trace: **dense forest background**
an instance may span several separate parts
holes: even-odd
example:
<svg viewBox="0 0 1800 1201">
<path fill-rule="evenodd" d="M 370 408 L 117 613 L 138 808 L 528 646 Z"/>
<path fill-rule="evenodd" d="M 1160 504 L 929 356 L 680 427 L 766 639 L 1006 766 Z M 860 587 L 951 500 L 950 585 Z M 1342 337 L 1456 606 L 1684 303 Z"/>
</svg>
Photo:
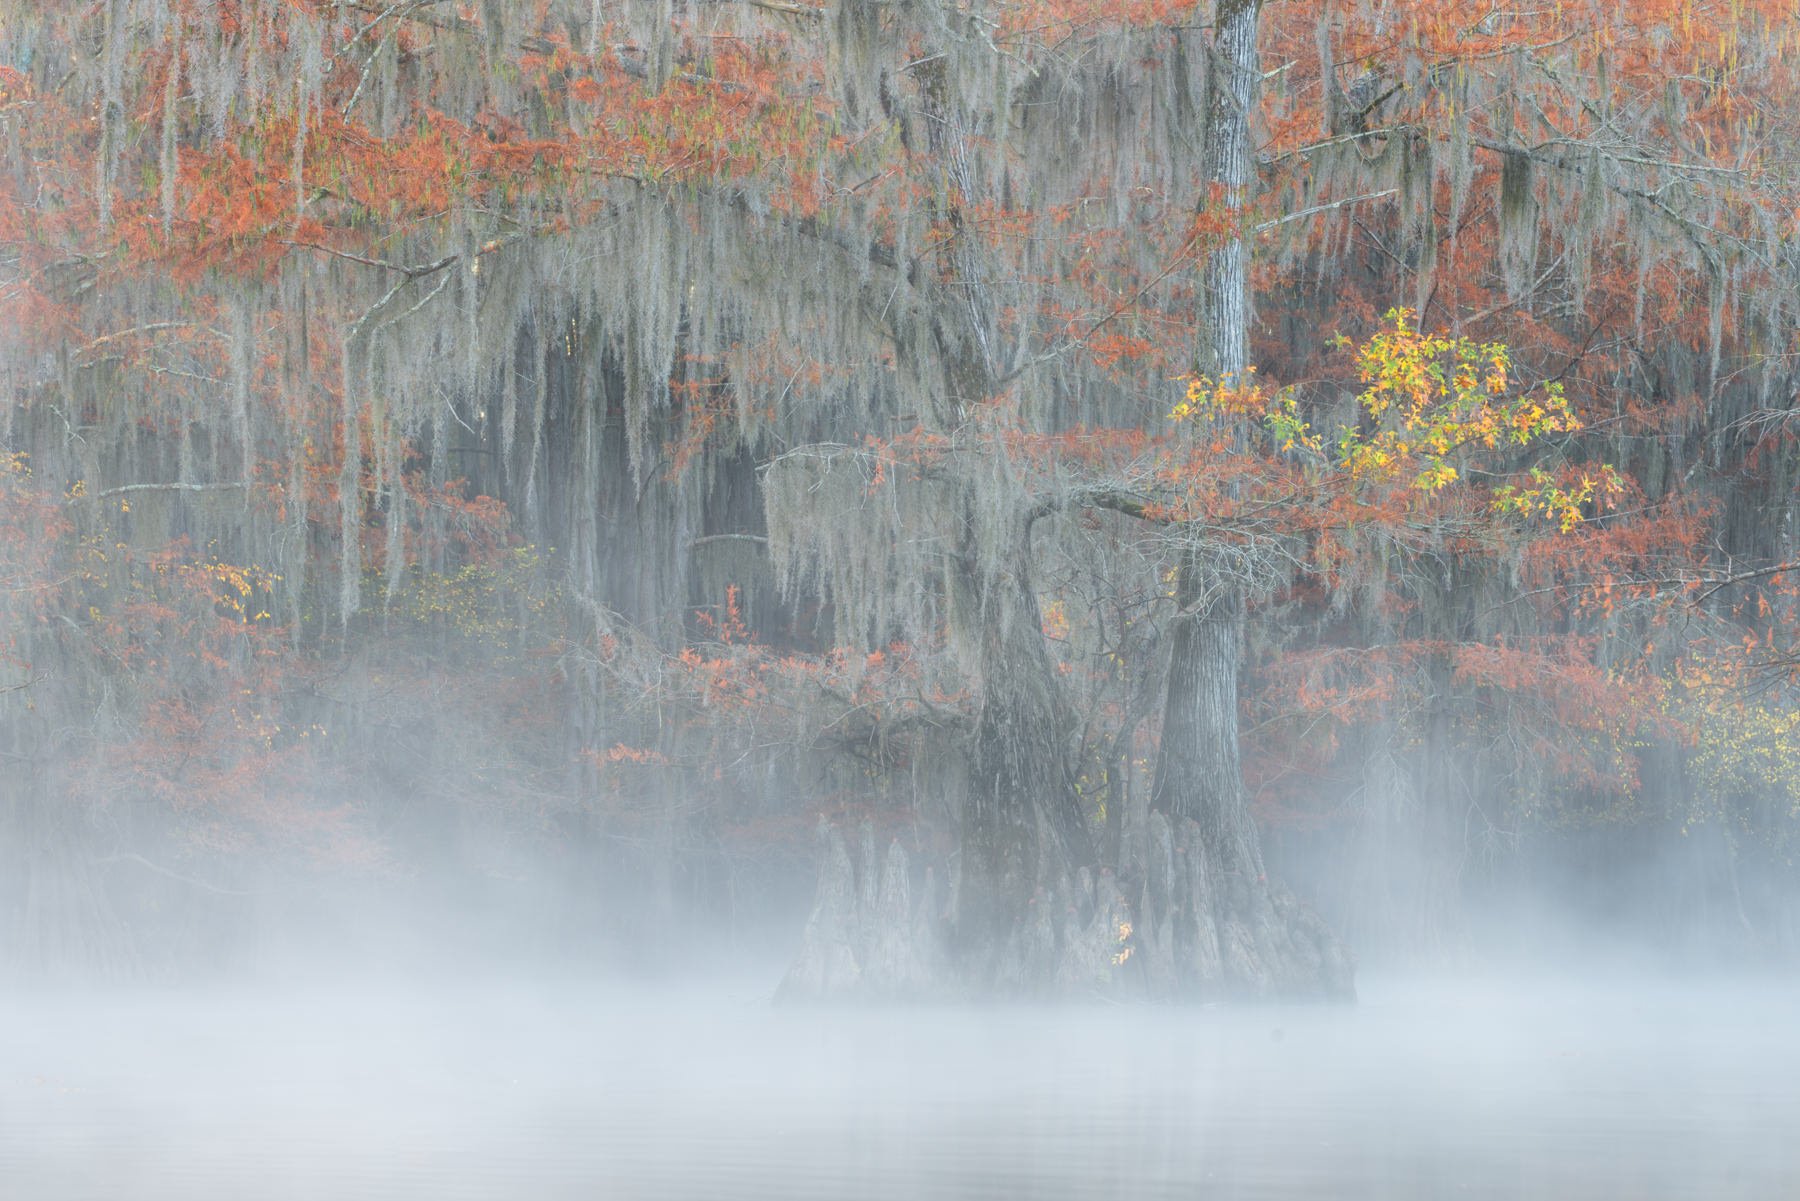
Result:
<svg viewBox="0 0 1800 1201">
<path fill-rule="evenodd" d="M 1800 711 L 1794 693 L 1800 166 L 1800 13 L 1772 0 L 1513 5 L 1442 0 L 969 0 L 17 0 L 0 6 L 0 958 L 6 973 L 160 974 L 243 964 L 283 929 L 341 948 L 437 914 L 428 942 L 640 965 L 803 936 L 802 990 L 968 985 L 1341 992 L 1344 962 L 1408 963 L 1550 949 L 1565 929 L 1665 952 L 1766 959 L 1800 951 Z"/>
</svg>

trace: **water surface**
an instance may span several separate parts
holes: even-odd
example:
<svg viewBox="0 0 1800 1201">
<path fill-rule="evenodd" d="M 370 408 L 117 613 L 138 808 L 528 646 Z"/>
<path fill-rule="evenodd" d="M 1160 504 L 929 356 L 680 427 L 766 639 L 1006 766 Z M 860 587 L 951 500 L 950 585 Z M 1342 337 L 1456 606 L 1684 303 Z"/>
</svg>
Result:
<svg viewBox="0 0 1800 1201">
<path fill-rule="evenodd" d="M 876 1198 L 1526 1199 L 1534 1201 L 1800 1197 L 1800 989 L 1790 985 L 1589 987 L 1528 981 L 1451 985 L 1374 981 L 1357 1007 L 1256 1009 L 1140 1007 L 776 1010 L 756 986 L 645 991 L 563 985 L 200 992 L 0 1001 L 0 1196 L 46 1201 L 456 1198 Z"/>
</svg>

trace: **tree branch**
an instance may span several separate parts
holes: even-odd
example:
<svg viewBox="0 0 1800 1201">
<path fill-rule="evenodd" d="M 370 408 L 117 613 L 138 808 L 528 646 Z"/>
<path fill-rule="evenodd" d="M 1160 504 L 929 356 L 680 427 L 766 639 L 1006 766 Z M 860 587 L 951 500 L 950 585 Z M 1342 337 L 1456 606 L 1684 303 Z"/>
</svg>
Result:
<svg viewBox="0 0 1800 1201">
<path fill-rule="evenodd" d="M 689 540 L 688 545 L 690 549 L 713 543 L 729 541 L 742 541 L 766 546 L 769 540 L 766 536 L 746 533 L 723 533 L 719 534 L 706 535 Z"/>
<path fill-rule="evenodd" d="M 85 499 L 99 499 L 122 494 L 159 491 L 196 492 L 235 490 L 248 488 L 247 482 L 232 482 L 204 483 L 163 482 L 141 483 L 120 485 L 99 491 L 69 498 L 64 504 L 72 504 Z"/>
<path fill-rule="evenodd" d="M 1313 206 L 1281 217 L 1260 223 L 1252 228 L 1252 234 L 1259 234 L 1291 222 L 1366 200 L 1378 199 L 1395 194 L 1398 189 L 1391 188 L 1380 191 L 1354 196 L 1335 201 Z"/>
<path fill-rule="evenodd" d="M 126 852 L 95 859 L 95 864 L 108 864 L 125 861 L 134 862 L 156 873 L 185 884 L 222 895 L 243 897 L 253 895 L 248 891 L 228 888 L 184 875 L 161 866 L 138 854 Z"/>
<path fill-rule="evenodd" d="M 452 265 L 459 259 L 461 255 L 450 255 L 431 263 L 410 265 L 368 257 L 315 242 L 278 238 L 276 243 L 297 248 L 310 249 L 353 262 L 382 269 L 400 272 L 409 280 L 438 272 Z M 482 253 L 487 251 L 489 247 L 483 246 Z"/>
<path fill-rule="evenodd" d="M 1697 605 L 1701 604 L 1723 589 L 1742 583 L 1800 570 L 1800 561 L 1790 560 L 1773 566 L 1730 574 L 1723 577 L 1715 577 L 1709 580 L 1696 580 L 1691 582 L 1710 584 L 1706 590 L 1694 597 L 1691 603 Z"/>
</svg>

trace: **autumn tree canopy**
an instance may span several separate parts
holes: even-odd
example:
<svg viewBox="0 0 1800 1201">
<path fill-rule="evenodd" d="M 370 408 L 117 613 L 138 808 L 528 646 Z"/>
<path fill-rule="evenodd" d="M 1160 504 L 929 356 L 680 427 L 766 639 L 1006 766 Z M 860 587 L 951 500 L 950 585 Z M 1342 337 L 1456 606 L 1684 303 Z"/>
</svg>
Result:
<svg viewBox="0 0 1800 1201">
<path fill-rule="evenodd" d="M 233 941 L 250 878 L 401 880 L 453 844 L 452 874 L 554 890 L 569 940 L 797 905 L 829 824 L 816 934 L 855 944 L 872 985 L 1333 992 L 1342 947 L 1270 874 L 1290 880 L 1354 946 L 1405 955 L 1461 945 L 1482 888 L 1590 856 L 1628 867 L 1684 854 L 1726 885 L 1666 904 L 1766 943 L 1792 937 L 1795 402 L 1796 21 L 1772 1 L 1554 5 L 1005 0 L 454 3 L 450 0 L 53 0 L 0 15 L 0 615 L 0 751 L 22 766 L 0 786 L 0 957 L 156 969 Z M 158 905 L 206 914 L 176 935 L 140 918 Z"/>
</svg>

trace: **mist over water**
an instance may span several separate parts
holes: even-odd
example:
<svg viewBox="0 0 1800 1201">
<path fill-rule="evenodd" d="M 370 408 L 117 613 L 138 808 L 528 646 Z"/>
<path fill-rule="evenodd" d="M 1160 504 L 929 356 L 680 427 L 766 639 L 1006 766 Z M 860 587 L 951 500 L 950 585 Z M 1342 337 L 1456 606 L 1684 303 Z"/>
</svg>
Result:
<svg viewBox="0 0 1800 1201">
<path fill-rule="evenodd" d="M 1778 1198 L 1800 1191 L 1800 988 L 1790 982 L 1518 977 L 1365 980 L 1357 1006 L 1171 1007 L 1166 1006 L 775 1008 L 767 978 L 660 985 L 486 978 L 459 979 L 14 996 L 0 1003 L 0 1193 L 45 1201 L 276 1198 L 1105 1198 Z"/>
<path fill-rule="evenodd" d="M 0 1201 L 1121 1198 L 1298 1201 L 1776 1201 L 1800 1197 L 1800 344 L 1800 79 L 1792 4 L 1547 5 L 984 2 L 0 0 Z M 1345 1002 L 1218 1006 L 1221 997 Z"/>
</svg>

